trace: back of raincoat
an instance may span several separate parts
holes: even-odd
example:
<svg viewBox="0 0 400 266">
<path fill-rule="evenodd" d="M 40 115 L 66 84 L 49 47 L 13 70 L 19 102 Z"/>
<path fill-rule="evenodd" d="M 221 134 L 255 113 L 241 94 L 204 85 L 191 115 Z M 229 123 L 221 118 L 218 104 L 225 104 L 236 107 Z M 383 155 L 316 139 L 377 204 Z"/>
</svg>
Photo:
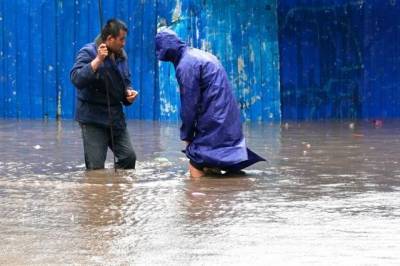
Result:
<svg viewBox="0 0 400 266">
<path fill-rule="evenodd" d="M 247 149 L 241 123 L 240 112 L 225 70 L 217 58 L 211 54 L 195 48 L 189 48 L 172 30 L 163 30 L 156 35 L 156 52 L 159 60 L 172 62 L 175 66 L 176 76 L 180 89 L 181 108 L 180 113 L 182 124 L 180 131 L 181 139 L 189 142 L 185 152 L 189 159 L 198 165 L 206 167 L 218 167 L 224 170 L 239 170 L 264 159 Z"/>
</svg>

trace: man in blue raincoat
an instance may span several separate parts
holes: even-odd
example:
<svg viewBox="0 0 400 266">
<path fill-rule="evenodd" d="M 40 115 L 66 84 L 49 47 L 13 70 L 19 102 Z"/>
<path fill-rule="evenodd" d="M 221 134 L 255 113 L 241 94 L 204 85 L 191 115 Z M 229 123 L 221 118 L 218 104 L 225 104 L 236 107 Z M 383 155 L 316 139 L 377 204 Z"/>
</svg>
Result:
<svg viewBox="0 0 400 266">
<path fill-rule="evenodd" d="M 128 29 L 122 21 L 115 19 L 110 19 L 103 28 L 100 35 L 95 42 L 87 44 L 78 52 L 75 63 L 70 73 L 70 79 L 77 89 L 76 119 L 81 125 L 86 168 L 90 170 L 104 168 L 108 147 L 112 149 L 117 158 L 116 167 L 126 169 L 135 169 L 136 156 L 131 144 L 127 128 L 122 104 L 128 106 L 135 100 L 137 93 L 132 89 L 126 53 L 123 49 Z"/>
<path fill-rule="evenodd" d="M 180 114 L 182 122 L 180 133 L 181 139 L 187 143 L 185 152 L 190 161 L 189 170 L 192 177 L 200 177 L 206 174 L 208 169 L 218 169 L 230 172 L 236 172 L 259 161 L 266 161 L 247 148 L 242 131 L 239 108 L 233 94 L 232 89 L 225 70 L 217 58 L 211 54 L 198 49 L 188 47 L 186 43 L 180 40 L 176 33 L 169 29 L 165 29 L 156 34 L 156 55 L 159 60 L 173 63 L 175 68 L 176 76 L 180 89 L 181 109 Z"/>
</svg>

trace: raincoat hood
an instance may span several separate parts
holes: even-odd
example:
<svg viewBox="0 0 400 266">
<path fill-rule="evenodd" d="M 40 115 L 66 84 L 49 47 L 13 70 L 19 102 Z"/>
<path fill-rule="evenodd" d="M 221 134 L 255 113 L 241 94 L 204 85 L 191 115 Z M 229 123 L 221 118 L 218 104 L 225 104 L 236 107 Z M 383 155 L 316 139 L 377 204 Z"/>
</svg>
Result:
<svg viewBox="0 0 400 266">
<path fill-rule="evenodd" d="M 175 32 L 169 29 L 164 29 L 157 33 L 156 38 L 156 55 L 158 60 L 172 62 L 176 66 L 181 58 L 183 53 L 187 46 L 186 43 L 179 39 Z"/>
</svg>

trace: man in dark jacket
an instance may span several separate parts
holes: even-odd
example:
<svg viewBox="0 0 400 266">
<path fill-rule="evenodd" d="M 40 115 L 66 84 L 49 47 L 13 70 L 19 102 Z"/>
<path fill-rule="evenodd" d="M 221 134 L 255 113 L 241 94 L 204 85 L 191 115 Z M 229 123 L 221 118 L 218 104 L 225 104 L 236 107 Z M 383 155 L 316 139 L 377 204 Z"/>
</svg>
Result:
<svg viewBox="0 0 400 266">
<path fill-rule="evenodd" d="M 118 160 L 116 164 L 118 168 L 135 169 L 136 156 L 131 144 L 125 121 L 122 104 L 127 106 L 132 104 L 138 93 L 132 89 L 126 53 L 123 48 L 125 43 L 127 28 L 123 22 L 112 18 L 103 28 L 100 35 L 94 43 L 87 44 L 78 52 L 75 63 L 70 73 L 71 80 L 77 89 L 76 119 L 81 126 L 84 150 L 86 169 L 104 169 L 108 146 L 112 149 Z"/>
<path fill-rule="evenodd" d="M 264 159 L 246 148 L 245 139 L 243 135 L 239 109 L 225 70 L 216 57 L 209 53 L 194 48 L 190 48 L 171 30 L 165 29 L 156 34 L 156 55 L 159 60 L 172 62 L 175 68 L 176 76 L 180 88 L 181 108 L 180 113 L 182 124 L 180 131 L 180 138 L 187 143 L 185 153 L 190 160 L 189 169 L 192 177 L 204 176 L 208 169 L 215 168 L 229 172 L 235 172 Z"/>
</svg>

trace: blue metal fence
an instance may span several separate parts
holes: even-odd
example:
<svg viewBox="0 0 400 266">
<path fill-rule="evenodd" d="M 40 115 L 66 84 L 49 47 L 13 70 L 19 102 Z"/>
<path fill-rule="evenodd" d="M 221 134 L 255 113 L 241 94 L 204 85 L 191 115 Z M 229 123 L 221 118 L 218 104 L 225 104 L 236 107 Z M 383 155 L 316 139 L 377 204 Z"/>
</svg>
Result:
<svg viewBox="0 0 400 266">
<path fill-rule="evenodd" d="M 133 77 L 133 85 L 139 91 L 140 96 L 135 104 L 126 110 L 129 118 L 171 120 L 177 120 L 179 112 L 179 96 L 172 65 L 157 62 L 154 52 L 154 37 L 159 22 L 171 24 L 181 37 L 193 46 L 210 51 L 220 58 L 232 82 L 244 119 L 258 121 L 280 120 L 279 66 L 276 4 L 275 0 L 258 1 L 254 0 L 241 1 L 181 0 L 148 0 L 144 1 L 114 0 L 103 0 L 104 19 L 118 17 L 128 24 L 129 32 L 126 48 Z M 75 100 L 75 90 L 69 80 L 69 72 L 77 52 L 84 44 L 93 40 L 99 32 L 98 4 L 96 0 L 18 0 L 14 1 L 0 0 L 0 118 L 72 118 L 74 114 Z"/>
<path fill-rule="evenodd" d="M 389 0 L 368 0 L 362 1 L 340 0 L 321 0 L 317 1 L 309 0 L 281 0 L 278 7 L 279 29 L 279 40 L 281 67 L 280 71 L 282 110 L 282 119 L 304 120 L 322 119 L 377 118 L 387 118 L 400 117 L 400 38 L 400 2 Z"/>
<path fill-rule="evenodd" d="M 211 52 L 220 58 L 228 73 L 244 119 L 252 121 L 273 121 L 283 119 L 293 119 L 297 120 L 400 117 L 400 15 L 400 2 L 389 0 L 318 0 L 279 0 L 263 0 L 232 1 L 218 0 L 103 0 L 104 19 L 117 17 L 125 21 L 129 28 L 127 50 L 135 88 L 141 93 L 135 104 L 126 110 L 128 118 L 171 120 L 179 119 L 179 96 L 173 68 L 171 64 L 157 62 L 154 53 L 154 38 L 158 24 L 169 24 L 186 41 L 191 45 Z M 95 38 L 99 31 L 98 0 L 18 0 L 14 1 L 0 0 L 0 118 L 72 118 L 74 114 L 75 90 L 69 80 L 69 72 L 78 49 Z"/>
</svg>

